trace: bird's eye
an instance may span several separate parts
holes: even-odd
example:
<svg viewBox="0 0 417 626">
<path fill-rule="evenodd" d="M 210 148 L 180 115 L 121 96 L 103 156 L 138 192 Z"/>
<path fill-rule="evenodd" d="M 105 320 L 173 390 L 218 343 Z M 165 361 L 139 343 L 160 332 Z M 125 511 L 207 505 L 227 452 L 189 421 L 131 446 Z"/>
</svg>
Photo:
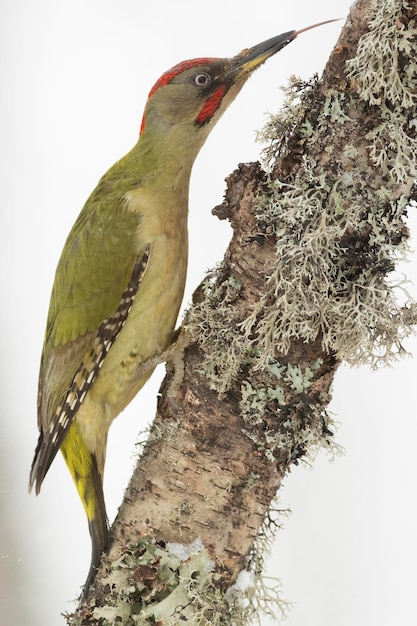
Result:
<svg viewBox="0 0 417 626">
<path fill-rule="evenodd" d="M 200 87 L 202 87 L 206 86 L 210 83 L 211 79 L 210 75 L 206 73 L 200 73 L 195 75 L 193 79 L 195 84 Z"/>
</svg>

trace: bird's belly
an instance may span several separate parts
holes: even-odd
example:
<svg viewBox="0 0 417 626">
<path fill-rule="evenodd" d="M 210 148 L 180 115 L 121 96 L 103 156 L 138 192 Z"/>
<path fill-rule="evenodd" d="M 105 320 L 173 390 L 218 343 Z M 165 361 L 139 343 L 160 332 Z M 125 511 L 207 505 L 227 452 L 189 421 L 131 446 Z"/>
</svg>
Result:
<svg viewBox="0 0 417 626">
<path fill-rule="evenodd" d="M 171 341 L 183 295 L 186 273 L 186 259 L 177 258 L 175 263 L 168 263 L 166 258 L 158 257 L 155 250 L 155 256 L 150 258 L 150 262 L 139 288 L 133 305 L 125 324 L 111 348 L 95 381 L 90 390 L 90 401 L 96 398 L 105 403 L 105 412 L 110 422 L 124 409 L 149 378 L 155 367 L 155 363 L 148 362 L 158 356 L 167 348 Z"/>
</svg>

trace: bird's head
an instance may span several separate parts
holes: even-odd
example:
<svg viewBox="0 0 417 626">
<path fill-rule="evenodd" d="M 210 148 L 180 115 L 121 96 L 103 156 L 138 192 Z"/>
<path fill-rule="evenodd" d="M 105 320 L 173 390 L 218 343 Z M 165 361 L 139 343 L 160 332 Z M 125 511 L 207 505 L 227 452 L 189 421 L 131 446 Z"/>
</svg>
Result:
<svg viewBox="0 0 417 626">
<path fill-rule="evenodd" d="M 293 30 L 279 35 L 243 51 L 231 58 L 200 58 L 181 62 L 163 74 L 151 89 L 144 113 L 141 126 L 141 134 L 150 131 L 159 135 L 169 133 L 174 126 L 187 130 L 188 134 L 201 137 L 202 143 L 211 129 L 237 95 L 253 71 L 269 58 L 293 41 L 300 33 L 321 24 L 317 24 L 298 31 Z"/>
<path fill-rule="evenodd" d="M 190 126 L 197 132 L 201 130 L 206 135 L 237 95 L 252 72 L 268 58 L 280 50 L 295 38 L 295 31 L 290 31 L 243 51 L 233 58 L 200 58 L 183 61 L 163 74 L 151 89 L 143 116 L 141 127 L 141 134 L 149 130 L 167 132 L 174 125 Z"/>
</svg>

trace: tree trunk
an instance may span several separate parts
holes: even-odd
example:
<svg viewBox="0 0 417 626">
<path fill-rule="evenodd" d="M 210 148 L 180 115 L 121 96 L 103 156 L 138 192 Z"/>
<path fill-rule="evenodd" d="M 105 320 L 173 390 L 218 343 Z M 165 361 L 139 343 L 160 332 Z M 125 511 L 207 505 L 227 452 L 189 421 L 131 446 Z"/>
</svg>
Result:
<svg viewBox="0 0 417 626">
<path fill-rule="evenodd" d="M 311 458 L 320 447 L 334 448 L 332 422 L 326 411 L 333 378 L 340 361 L 384 363 L 401 351 L 401 342 L 416 321 L 416 307 L 412 303 L 399 307 L 387 277 L 408 239 L 405 217 L 417 171 L 416 108 L 416 31 L 409 26 L 417 19 L 417 5 L 396 0 L 357 0 L 321 78 L 308 85 L 292 81 L 284 110 L 270 121 L 264 133 L 268 145 L 265 170 L 257 163 L 241 165 L 229 178 L 224 203 L 212 211 L 221 219 L 230 220 L 234 234 L 221 266 L 208 276 L 196 291 L 177 340 L 170 351 L 156 418 L 112 529 L 112 543 L 86 601 L 67 619 L 69 624 L 180 624 L 246 624 L 261 610 L 274 611 L 275 595 L 264 586 L 261 573 L 263 553 L 277 523 L 270 509 L 285 473 L 303 457 Z"/>
</svg>

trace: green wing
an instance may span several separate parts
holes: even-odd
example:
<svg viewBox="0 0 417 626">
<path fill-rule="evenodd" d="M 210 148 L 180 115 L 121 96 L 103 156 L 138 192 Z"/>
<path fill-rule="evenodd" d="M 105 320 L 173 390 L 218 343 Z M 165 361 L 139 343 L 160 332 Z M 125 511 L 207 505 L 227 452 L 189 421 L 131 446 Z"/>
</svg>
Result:
<svg viewBox="0 0 417 626">
<path fill-rule="evenodd" d="M 67 239 L 57 268 L 50 303 L 39 380 L 38 423 L 42 432 L 49 426 L 62 402 L 84 357 L 91 349 L 103 322 L 115 315 L 136 264 L 146 248 L 146 242 L 142 245 L 138 242 L 139 216 L 125 209 L 121 194 L 107 193 L 100 184 L 82 210 Z M 109 211 L 108 202 L 114 205 Z M 103 198 L 102 203 L 97 198 Z"/>
<path fill-rule="evenodd" d="M 134 186 L 131 181 L 117 179 L 118 185 L 111 185 L 107 174 L 90 197 L 80 214 L 67 239 L 57 267 L 50 303 L 39 377 L 38 404 L 38 423 L 40 435 L 31 470 L 30 485 L 36 484 L 37 494 L 48 469 L 63 441 L 73 420 L 107 353 L 126 320 L 147 267 L 150 253 L 150 245 L 139 240 L 140 215 L 127 209 L 124 200 L 125 192 Z"/>
</svg>

